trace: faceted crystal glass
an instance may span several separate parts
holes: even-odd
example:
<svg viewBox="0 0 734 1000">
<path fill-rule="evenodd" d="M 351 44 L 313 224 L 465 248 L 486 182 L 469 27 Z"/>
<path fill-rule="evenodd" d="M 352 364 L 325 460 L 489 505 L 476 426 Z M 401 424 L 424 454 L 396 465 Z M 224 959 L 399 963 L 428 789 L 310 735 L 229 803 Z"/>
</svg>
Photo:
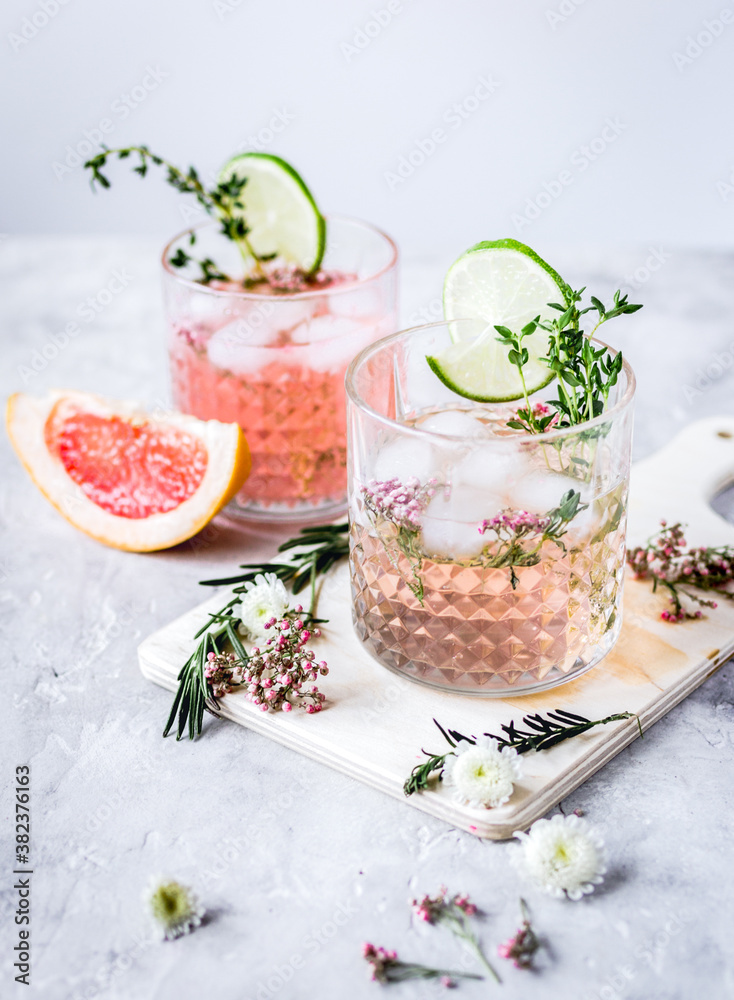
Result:
<svg viewBox="0 0 734 1000">
<path fill-rule="evenodd" d="M 327 219 L 327 250 L 321 267 L 331 283 L 305 291 L 263 294 L 228 282 L 198 283 L 193 265 L 183 270 L 172 266 L 169 259 L 180 249 L 200 259 L 209 256 L 227 273 L 240 273 L 243 264 L 236 259 L 236 248 L 210 224 L 196 230 L 196 244 L 189 245 L 190 230 L 175 238 L 163 253 L 164 292 L 169 331 L 169 352 L 174 406 L 199 418 L 240 423 L 252 455 L 252 473 L 227 510 L 231 515 L 272 520 L 326 519 L 344 511 L 346 504 L 346 403 L 344 389 L 345 368 L 359 351 L 395 328 L 397 295 L 397 249 L 389 237 L 363 222 L 341 218 Z"/>
<path fill-rule="evenodd" d="M 612 648 L 621 627 L 626 517 L 635 379 L 626 362 L 601 415 L 581 425 L 532 436 L 507 426 L 520 402 L 479 404 L 458 396 L 439 381 L 425 361 L 451 343 L 451 332 L 468 341 L 482 330 L 474 320 L 420 327 L 390 336 L 367 348 L 355 359 L 347 373 L 350 551 L 354 627 L 370 653 L 389 669 L 442 689 L 487 696 L 528 693 L 562 684 L 596 665 Z M 553 396 L 553 383 L 530 399 L 533 405 Z"/>
</svg>

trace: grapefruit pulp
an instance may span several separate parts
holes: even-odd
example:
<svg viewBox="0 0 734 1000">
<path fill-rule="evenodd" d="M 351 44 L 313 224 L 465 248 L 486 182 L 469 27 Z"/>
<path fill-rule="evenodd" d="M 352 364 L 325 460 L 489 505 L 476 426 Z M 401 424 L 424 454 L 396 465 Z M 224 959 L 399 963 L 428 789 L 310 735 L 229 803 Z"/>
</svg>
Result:
<svg viewBox="0 0 734 1000">
<path fill-rule="evenodd" d="M 7 426 L 11 442 L 34 482 L 63 516 L 76 527 L 105 544 L 125 550 L 143 552 L 167 548 L 194 536 L 229 500 L 242 486 L 250 470 L 250 454 L 239 425 L 200 420 L 183 414 L 147 415 L 136 403 L 111 401 L 94 395 L 75 391 L 54 391 L 41 398 L 18 393 L 8 401 Z"/>
</svg>

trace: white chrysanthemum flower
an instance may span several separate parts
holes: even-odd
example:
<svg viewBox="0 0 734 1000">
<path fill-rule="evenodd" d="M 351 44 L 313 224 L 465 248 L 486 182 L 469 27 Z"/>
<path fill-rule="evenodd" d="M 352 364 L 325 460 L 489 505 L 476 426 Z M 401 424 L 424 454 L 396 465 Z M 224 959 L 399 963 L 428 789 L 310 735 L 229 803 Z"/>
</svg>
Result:
<svg viewBox="0 0 734 1000">
<path fill-rule="evenodd" d="M 517 832 L 513 835 L 521 841 L 521 850 L 513 853 L 513 861 L 521 872 L 537 883 L 544 891 L 558 898 L 565 896 L 572 900 L 580 900 L 584 894 L 593 892 L 595 886 L 603 882 L 603 876 L 606 871 L 606 853 L 603 841 L 599 833 L 576 815 L 565 816 L 558 814 L 549 819 L 537 820 L 528 833 Z"/>
<path fill-rule="evenodd" d="M 170 940 L 190 932 L 200 924 L 205 911 L 194 894 L 189 888 L 170 878 L 156 877 L 151 880 L 143 895 L 144 901 L 161 937 L 165 940 Z"/>
<path fill-rule="evenodd" d="M 263 628 L 265 622 L 273 618 L 281 619 L 288 607 L 288 595 L 284 585 L 274 573 L 256 575 L 254 580 L 245 584 L 246 592 L 242 596 L 240 604 L 235 606 L 233 610 L 241 619 L 242 627 L 252 640 L 263 640 L 269 633 Z"/>
<path fill-rule="evenodd" d="M 506 802 L 512 795 L 515 781 L 522 777 L 519 757 L 515 749 L 507 747 L 500 750 L 497 740 L 481 736 L 476 745 L 459 742 L 452 756 L 447 756 L 444 767 L 444 778 L 454 789 L 456 797 L 461 801 L 473 806 L 496 807 Z"/>
</svg>

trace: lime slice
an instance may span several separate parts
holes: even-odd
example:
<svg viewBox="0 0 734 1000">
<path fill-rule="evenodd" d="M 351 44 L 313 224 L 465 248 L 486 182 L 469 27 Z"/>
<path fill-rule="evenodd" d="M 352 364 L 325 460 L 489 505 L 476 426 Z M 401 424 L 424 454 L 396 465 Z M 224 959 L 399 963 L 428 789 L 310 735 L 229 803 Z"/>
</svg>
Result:
<svg viewBox="0 0 734 1000">
<path fill-rule="evenodd" d="M 254 252 L 261 257 L 274 255 L 300 267 L 308 273 L 314 273 L 320 266 L 325 250 L 326 224 L 307 186 L 295 170 L 281 158 L 267 153 L 249 152 L 233 157 L 222 169 L 218 179 L 220 183 L 236 178 L 247 178 L 239 200 L 244 207 L 234 209 L 234 214 L 243 217 L 250 231 L 247 238 Z"/>
<path fill-rule="evenodd" d="M 557 312 L 548 306 L 549 301 L 565 304 L 567 287 L 560 275 L 527 246 L 513 239 L 481 242 L 460 257 L 449 269 L 444 283 L 444 311 L 454 343 L 441 353 L 427 359 L 434 373 L 458 395 L 482 402 L 503 402 L 523 398 L 523 385 L 517 367 L 508 360 L 508 348 L 497 341 L 496 325 L 502 325 L 517 333 L 537 316 L 547 320 Z M 555 376 L 541 359 L 547 354 L 548 336 L 542 329 L 522 340 L 522 346 L 528 350 L 529 360 L 522 370 L 528 394 L 544 388 Z M 462 319 L 482 320 L 487 326 L 478 338 L 461 342 L 461 325 L 452 321 Z"/>
</svg>

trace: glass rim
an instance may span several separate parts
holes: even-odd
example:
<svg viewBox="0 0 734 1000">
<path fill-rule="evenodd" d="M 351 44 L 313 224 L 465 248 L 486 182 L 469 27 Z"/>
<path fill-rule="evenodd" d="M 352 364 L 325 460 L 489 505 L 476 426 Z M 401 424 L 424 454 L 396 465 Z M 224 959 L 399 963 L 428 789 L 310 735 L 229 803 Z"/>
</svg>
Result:
<svg viewBox="0 0 734 1000">
<path fill-rule="evenodd" d="M 202 293 L 214 296 L 238 297 L 243 299 L 266 300 L 271 302 L 278 299 L 296 300 L 307 299 L 327 294 L 332 295 L 349 292 L 381 277 L 397 266 L 399 253 L 397 245 L 391 237 L 377 226 L 358 218 L 336 214 L 323 216 L 327 223 L 326 233 L 328 242 L 328 224 L 333 221 L 350 223 L 367 230 L 381 238 L 390 248 L 390 258 L 387 263 L 368 276 L 331 287 L 273 295 L 243 290 L 231 290 L 215 289 L 183 276 L 169 264 L 167 257 L 172 248 L 179 240 L 193 232 L 217 225 L 216 220 L 212 219 L 187 228 L 176 235 L 167 242 L 161 254 L 161 261 L 164 271 L 182 285 Z"/>
<path fill-rule="evenodd" d="M 370 356 L 394 341 L 422 331 L 449 326 L 449 321 L 443 320 L 408 328 L 382 338 L 362 350 L 351 362 L 345 375 L 345 386 L 348 400 L 361 410 L 388 427 L 425 438 L 457 442 L 463 440 L 456 436 L 409 425 L 381 414 L 367 403 L 357 391 L 354 382 L 357 371 Z M 636 378 L 633 370 L 627 360 L 623 359 L 623 370 L 627 379 L 625 391 L 613 406 L 592 419 L 570 427 L 558 428 L 536 434 L 519 434 L 510 438 L 486 438 L 506 445 L 510 441 L 548 442 L 582 432 L 608 422 L 630 406 L 633 400 L 636 388 Z M 590 342 L 609 349 L 614 356 L 621 352 L 594 336 Z M 475 318 L 450 321 L 461 323 L 478 323 Z M 498 405 L 494 404 L 479 404 L 469 399 L 476 405 Z M 464 398 L 457 395 L 457 400 Z"/>
</svg>

